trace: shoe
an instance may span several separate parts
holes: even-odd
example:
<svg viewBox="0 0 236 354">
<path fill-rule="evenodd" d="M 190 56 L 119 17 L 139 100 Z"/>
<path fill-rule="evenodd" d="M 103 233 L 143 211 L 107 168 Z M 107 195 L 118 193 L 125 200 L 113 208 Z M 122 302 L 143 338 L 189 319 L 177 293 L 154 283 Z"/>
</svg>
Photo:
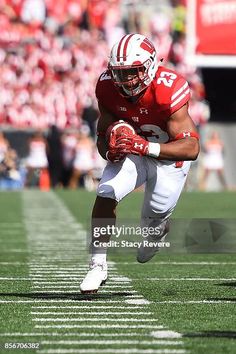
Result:
<svg viewBox="0 0 236 354">
<path fill-rule="evenodd" d="M 161 225 L 160 231 L 159 235 L 149 235 L 143 239 L 142 243 L 140 247 L 137 252 L 137 261 L 140 263 L 145 263 L 149 261 L 159 250 L 160 248 L 157 243 L 164 242 L 166 236 L 169 230 L 169 223 L 167 219 L 166 222 Z"/>
<path fill-rule="evenodd" d="M 87 274 L 83 280 L 80 285 L 80 290 L 82 294 L 98 293 L 97 292 L 100 286 L 104 285 L 107 279 L 107 264 L 105 263 L 101 264 L 93 263 L 91 265 L 90 263 L 90 268 Z"/>
</svg>

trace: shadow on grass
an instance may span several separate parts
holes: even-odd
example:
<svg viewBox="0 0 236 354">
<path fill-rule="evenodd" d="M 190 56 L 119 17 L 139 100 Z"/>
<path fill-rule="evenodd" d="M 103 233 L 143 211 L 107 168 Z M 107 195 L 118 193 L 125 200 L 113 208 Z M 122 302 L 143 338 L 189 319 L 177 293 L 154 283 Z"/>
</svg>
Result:
<svg viewBox="0 0 236 354">
<path fill-rule="evenodd" d="M 230 298 L 224 297 L 220 297 L 218 298 L 207 298 L 208 301 L 220 301 L 218 302 L 222 301 L 235 302 L 236 302 L 236 298 L 228 297 Z"/>
<path fill-rule="evenodd" d="M 0 297 L 16 297 L 20 298 L 39 299 L 58 299 L 73 300 L 78 301 L 89 300 L 104 299 L 104 300 L 108 299 L 112 299 L 118 297 L 124 297 L 132 295 L 132 293 L 122 292 L 113 292 L 106 294 L 99 293 L 91 294 L 69 293 L 60 293 L 62 292 L 54 293 L 50 293 L 44 292 L 38 293 L 16 293 L 12 292 L 14 293 L 0 293 Z"/>
<path fill-rule="evenodd" d="M 236 287 L 236 282 L 223 282 L 225 283 L 214 284 L 218 286 L 223 286 Z"/>
<path fill-rule="evenodd" d="M 185 337 L 189 337 L 191 338 L 195 337 L 200 338 L 204 337 L 211 338 L 232 338 L 236 339 L 236 332 L 234 331 L 202 331 L 204 332 L 192 333 L 187 333 L 182 336 Z"/>
</svg>

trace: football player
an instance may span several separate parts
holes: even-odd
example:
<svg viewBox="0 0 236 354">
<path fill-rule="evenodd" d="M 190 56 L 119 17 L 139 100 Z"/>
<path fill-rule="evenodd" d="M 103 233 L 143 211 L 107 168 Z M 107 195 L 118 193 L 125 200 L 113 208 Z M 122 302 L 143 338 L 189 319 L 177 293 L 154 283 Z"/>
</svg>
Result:
<svg viewBox="0 0 236 354">
<path fill-rule="evenodd" d="M 156 241 L 163 240 L 168 231 L 168 221 L 182 191 L 190 166 L 191 161 L 197 158 L 199 151 L 199 143 L 196 128 L 188 112 L 188 102 L 190 98 L 190 89 L 185 79 L 176 72 L 165 67 L 158 60 L 156 51 L 152 43 L 145 36 L 138 34 L 128 34 L 112 47 L 107 71 L 103 72 L 97 82 L 96 91 L 100 113 L 97 129 L 98 138 L 97 145 L 100 155 L 108 161 L 97 190 L 97 196 L 92 214 L 92 228 L 115 224 L 117 204 L 127 195 L 135 189 L 145 183 L 145 191 L 141 224 L 145 226 L 155 226 L 159 231 L 154 235 L 150 236 L 149 240 Z M 81 292 L 86 293 L 97 292 L 98 288 L 107 280 L 106 248 L 92 247 L 92 253 L 89 271 L 80 285 Z M 137 260 L 142 263 L 146 262 L 153 257 L 158 247 L 143 247 L 138 248 Z M 116 129 L 118 120 L 123 120 L 135 129 L 127 129 Z M 109 234 L 100 236 L 99 240 L 109 242 Z M 119 128 L 123 122 L 118 122 Z M 93 235 L 92 244 L 95 238 Z"/>
</svg>

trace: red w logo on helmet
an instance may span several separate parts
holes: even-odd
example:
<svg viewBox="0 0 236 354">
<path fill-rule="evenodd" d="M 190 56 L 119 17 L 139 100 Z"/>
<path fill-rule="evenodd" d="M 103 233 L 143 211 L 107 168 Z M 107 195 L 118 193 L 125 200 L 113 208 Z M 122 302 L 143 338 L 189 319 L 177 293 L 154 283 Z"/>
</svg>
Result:
<svg viewBox="0 0 236 354">
<path fill-rule="evenodd" d="M 155 49 L 152 43 L 146 38 L 145 38 L 141 44 L 140 47 L 151 54 L 155 51 Z"/>
</svg>

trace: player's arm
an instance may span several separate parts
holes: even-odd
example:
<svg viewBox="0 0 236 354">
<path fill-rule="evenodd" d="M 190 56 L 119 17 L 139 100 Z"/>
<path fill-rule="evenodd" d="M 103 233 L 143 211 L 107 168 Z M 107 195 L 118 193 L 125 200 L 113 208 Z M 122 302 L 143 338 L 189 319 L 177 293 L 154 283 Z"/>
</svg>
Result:
<svg viewBox="0 0 236 354">
<path fill-rule="evenodd" d="M 163 144 L 149 142 L 140 136 L 136 134 L 130 136 L 128 141 L 122 142 L 120 139 L 119 143 L 122 144 L 123 143 L 122 147 L 126 153 L 129 152 L 129 153 L 138 154 L 142 156 L 148 156 L 156 158 L 160 160 L 170 160 L 174 161 L 185 160 L 194 160 L 198 157 L 199 149 L 198 135 L 195 127 L 188 113 L 187 104 L 186 104 L 177 111 L 172 114 L 168 120 L 167 125 L 167 131 L 170 138 L 170 142 Z"/>
<path fill-rule="evenodd" d="M 168 143 L 160 144 L 160 151 L 158 159 L 175 160 L 195 160 L 199 153 L 199 144 L 197 131 L 195 126 L 188 112 L 188 105 L 186 104 L 177 111 L 172 114 L 168 120 L 167 125 L 167 132 L 170 137 L 171 141 Z"/>
<path fill-rule="evenodd" d="M 108 143 L 106 139 L 106 132 L 108 128 L 114 121 L 114 119 L 110 113 L 98 102 L 98 106 L 100 114 L 100 115 L 97 126 L 97 147 L 100 154 L 105 160 L 106 158 L 106 154 L 109 148 Z"/>
</svg>

